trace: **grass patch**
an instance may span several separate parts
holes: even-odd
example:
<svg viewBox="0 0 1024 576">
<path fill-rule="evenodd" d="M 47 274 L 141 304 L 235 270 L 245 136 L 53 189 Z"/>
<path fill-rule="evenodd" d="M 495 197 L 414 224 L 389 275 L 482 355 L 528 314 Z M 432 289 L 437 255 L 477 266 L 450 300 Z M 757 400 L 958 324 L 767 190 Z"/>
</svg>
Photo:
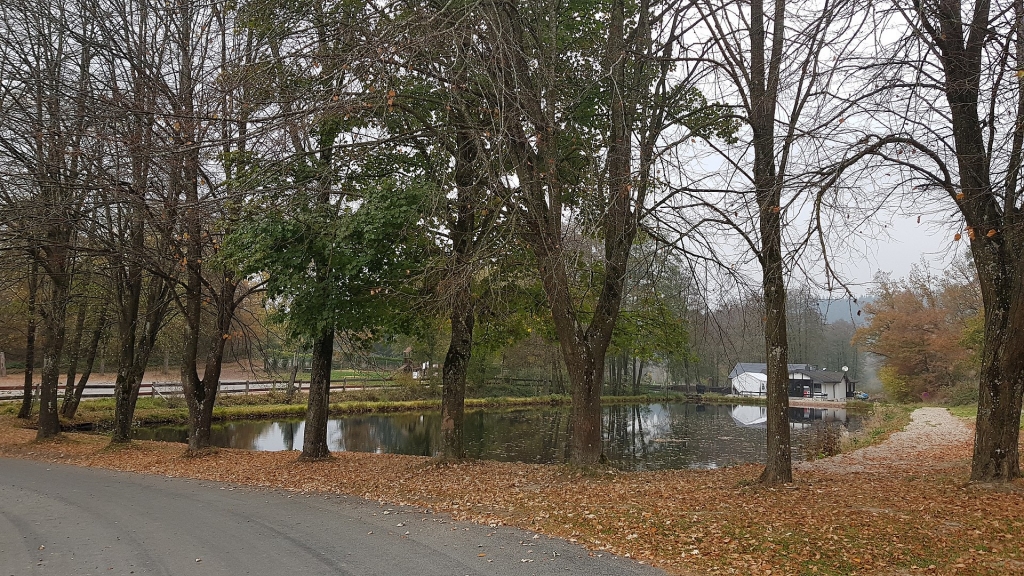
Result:
<svg viewBox="0 0 1024 576">
<path fill-rule="evenodd" d="M 805 459 L 809 461 L 834 456 L 841 452 L 843 443 L 842 425 L 831 422 L 826 422 L 815 425 L 812 430 L 810 437 L 806 442 L 803 448 Z"/>
<path fill-rule="evenodd" d="M 946 409 L 953 415 L 962 418 L 976 419 L 978 410 L 978 406 L 976 405 L 951 406 Z"/>
<path fill-rule="evenodd" d="M 978 407 L 975 403 L 974 405 L 952 406 L 947 407 L 948 411 L 955 416 L 972 420 L 977 419 Z M 1020 425 L 1020 429 L 1024 431 L 1024 413 L 1022 413 Z"/>
<path fill-rule="evenodd" d="M 901 430 L 909 424 L 911 420 L 910 415 L 913 410 L 913 406 L 885 404 L 874 404 L 872 409 L 861 430 L 848 436 L 843 444 L 842 451 L 847 452 L 884 442 L 893 432 Z"/>
<path fill-rule="evenodd" d="M 332 393 L 329 410 L 332 415 L 440 410 L 440 397 L 415 397 L 423 395 L 420 391 L 397 387 L 383 390 Z M 228 421 L 285 418 L 291 419 L 305 417 L 307 394 L 297 392 L 289 402 L 283 390 L 266 394 L 224 396 L 226 401 L 215 406 L 212 417 L 216 421 Z M 182 398 L 151 398 L 139 398 L 133 420 L 139 425 L 182 424 L 188 423 L 188 412 Z M 572 398 L 567 395 L 545 395 L 547 396 L 467 398 L 466 409 L 512 409 L 545 406 L 569 406 Z M 75 419 L 64 424 L 72 426 L 90 423 L 101 429 L 109 428 L 114 421 L 114 399 L 87 399 L 82 401 Z M 674 394 L 653 394 L 651 395 L 604 397 L 603 404 L 623 404 L 685 401 L 685 396 Z"/>
<path fill-rule="evenodd" d="M 846 402 L 846 410 L 860 414 L 867 414 L 871 413 L 876 405 L 876 403 L 862 400 L 852 399 L 848 399 Z"/>
</svg>

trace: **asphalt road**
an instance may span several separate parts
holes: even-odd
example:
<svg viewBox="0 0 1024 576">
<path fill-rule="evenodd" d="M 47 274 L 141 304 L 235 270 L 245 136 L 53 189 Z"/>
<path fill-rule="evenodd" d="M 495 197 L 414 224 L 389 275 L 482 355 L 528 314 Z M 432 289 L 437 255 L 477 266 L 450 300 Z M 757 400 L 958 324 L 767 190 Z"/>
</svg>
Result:
<svg viewBox="0 0 1024 576">
<path fill-rule="evenodd" d="M 446 516 L 409 508 L 385 506 L 353 497 L 316 495 L 308 496 L 201 481 L 125 473 L 13 459 L 0 459 L 0 576 L 47 575 L 168 575 L 177 576 L 240 575 L 294 576 L 317 575 L 457 576 L 464 575 L 654 575 L 663 573 L 623 558 L 593 554 L 569 542 L 519 530 L 452 521 Z"/>
</svg>

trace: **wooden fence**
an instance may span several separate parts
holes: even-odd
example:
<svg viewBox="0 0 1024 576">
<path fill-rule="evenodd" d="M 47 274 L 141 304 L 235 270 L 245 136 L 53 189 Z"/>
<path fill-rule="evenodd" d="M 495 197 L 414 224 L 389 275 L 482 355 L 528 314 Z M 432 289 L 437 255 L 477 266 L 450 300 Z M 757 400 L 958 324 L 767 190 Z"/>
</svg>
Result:
<svg viewBox="0 0 1024 576">
<path fill-rule="evenodd" d="M 266 393 L 273 390 L 286 390 L 289 380 L 247 380 L 243 381 L 221 381 L 218 394 L 237 394 Z M 393 378 L 376 379 L 370 378 L 344 378 L 331 380 L 330 385 L 332 391 L 362 390 L 372 388 L 380 389 L 395 386 Z M 159 382 L 153 381 L 143 383 L 140 387 L 139 397 L 183 396 L 183 392 L 181 382 Z M 98 383 L 87 385 L 83 393 L 83 398 L 105 398 L 114 397 L 114 383 Z M 0 399 L 21 399 L 23 395 L 23 386 L 0 386 Z M 296 390 L 308 390 L 310 382 L 297 380 L 295 384 Z M 36 383 L 33 395 L 38 398 L 40 385 Z M 65 393 L 62 385 L 59 391 L 60 397 Z"/>
</svg>

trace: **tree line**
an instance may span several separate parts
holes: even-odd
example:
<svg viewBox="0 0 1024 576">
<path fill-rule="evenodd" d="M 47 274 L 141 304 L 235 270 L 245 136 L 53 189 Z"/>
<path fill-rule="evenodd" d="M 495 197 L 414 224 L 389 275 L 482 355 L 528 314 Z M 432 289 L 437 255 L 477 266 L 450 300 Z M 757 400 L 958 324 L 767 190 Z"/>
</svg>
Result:
<svg viewBox="0 0 1024 576">
<path fill-rule="evenodd" d="M 387 334 L 423 332 L 425 317 L 446 317 L 450 337 L 443 366 L 442 456 L 461 458 L 466 376 L 477 336 L 519 311 L 540 309 L 560 350 L 572 398 L 570 462 L 588 467 L 601 457 L 600 400 L 607 368 L 623 349 L 644 358 L 643 337 L 655 330 L 679 342 L 684 324 L 646 322 L 628 311 L 647 298 L 646 310 L 679 306 L 630 267 L 641 261 L 636 248 L 649 242 L 672 256 L 705 303 L 716 301 L 708 274 L 741 276 L 747 267 L 760 269 L 758 330 L 768 366 L 768 454 L 763 483 L 791 481 L 786 368 L 791 344 L 787 286 L 811 280 L 823 288 L 844 290 L 843 261 L 851 234 L 870 233 L 877 212 L 908 197 L 926 213 L 944 211 L 973 256 L 984 312 L 978 373 L 979 407 L 972 479 L 1008 480 L 1019 476 L 1018 426 L 1024 389 L 1021 242 L 1019 179 L 1024 145 L 1022 0 L 900 4 L 853 0 L 720 2 L 647 0 L 359 3 L 306 0 L 199 4 L 186 0 L 11 0 L 0 7 L 0 240 L 6 268 L 25 272 L 32 318 L 38 319 L 42 385 L 38 435 L 57 435 L 60 367 L 82 365 L 82 387 L 94 361 L 95 337 L 110 325 L 118 354 L 113 442 L 128 442 L 141 379 L 163 329 L 173 317 L 181 321 L 179 371 L 190 415 L 190 451 L 205 448 L 226 346 L 237 332 L 240 306 L 259 293 L 293 339 L 312 351 L 312 375 L 302 458 L 325 458 L 330 360 L 338 337 L 359 346 Z"/>
</svg>

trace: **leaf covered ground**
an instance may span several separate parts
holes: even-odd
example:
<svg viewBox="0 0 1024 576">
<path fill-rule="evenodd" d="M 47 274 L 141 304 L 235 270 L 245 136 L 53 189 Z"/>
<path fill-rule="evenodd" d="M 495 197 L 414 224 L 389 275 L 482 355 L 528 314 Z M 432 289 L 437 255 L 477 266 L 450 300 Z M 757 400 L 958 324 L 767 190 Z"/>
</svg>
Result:
<svg viewBox="0 0 1024 576">
<path fill-rule="evenodd" d="M 221 481 L 304 492 L 344 493 L 395 504 L 412 505 L 450 514 L 458 519 L 517 526 L 573 540 L 591 549 L 639 559 L 680 574 L 1024 574 L 1024 481 L 998 487 L 967 484 L 970 443 L 961 439 L 918 451 L 894 465 L 863 468 L 858 472 L 838 472 L 835 466 L 799 466 L 794 484 L 776 489 L 754 485 L 760 467 L 742 466 L 707 471 L 615 472 L 582 472 L 562 466 L 478 461 L 442 466 L 426 458 L 347 452 L 321 463 L 298 463 L 295 452 L 254 452 L 221 448 L 202 457 L 184 457 L 181 445 L 156 442 L 136 442 L 125 448 L 108 448 L 106 436 L 70 432 L 53 441 L 34 442 L 34 433 L 10 416 L 0 417 L 0 454 L 144 473 Z"/>
</svg>

